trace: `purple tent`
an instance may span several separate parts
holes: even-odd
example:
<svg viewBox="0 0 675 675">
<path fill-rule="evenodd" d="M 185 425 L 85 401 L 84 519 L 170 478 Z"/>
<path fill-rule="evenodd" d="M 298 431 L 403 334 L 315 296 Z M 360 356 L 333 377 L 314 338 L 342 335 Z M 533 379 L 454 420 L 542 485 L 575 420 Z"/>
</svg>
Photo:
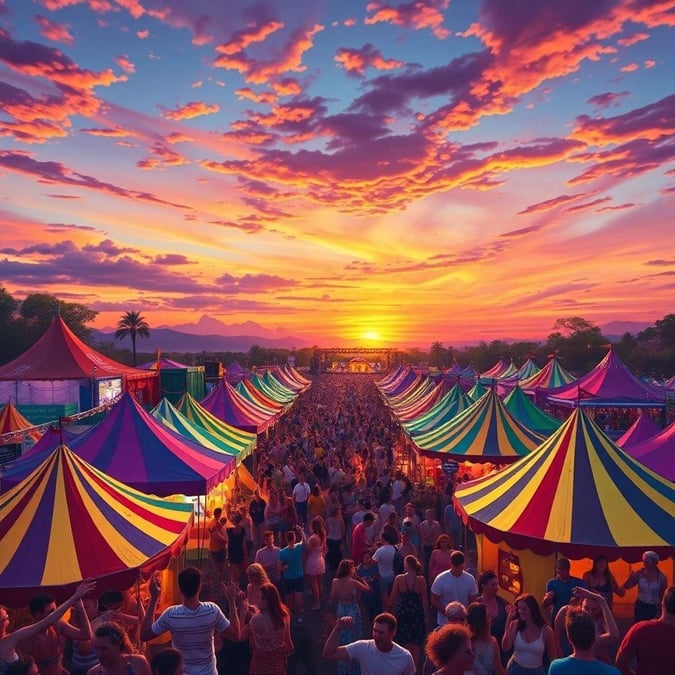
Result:
<svg viewBox="0 0 675 675">
<path fill-rule="evenodd" d="M 140 491 L 164 497 L 175 494 L 204 495 L 226 478 L 235 467 L 234 457 L 202 446 L 171 430 L 145 411 L 131 394 L 125 393 L 102 421 L 83 434 L 69 441 L 70 448 L 78 456 L 113 478 Z M 57 438 L 53 437 L 57 444 L 51 449 L 46 442 L 40 453 L 32 452 L 19 460 L 3 474 L 1 486 L 3 491 L 20 482 L 45 460 L 58 444 Z"/>
<path fill-rule="evenodd" d="M 658 433 L 660 429 L 647 412 L 641 411 L 637 419 L 621 437 L 615 442 L 618 446 L 625 450 L 643 442 Z"/>
<path fill-rule="evenodd" d="M 627 452 L 633 457 L 645 466 L 661 476 L 675 483 L 675 421 L 663 430 L 639 444 L 630 447 Z"/>
</svg>

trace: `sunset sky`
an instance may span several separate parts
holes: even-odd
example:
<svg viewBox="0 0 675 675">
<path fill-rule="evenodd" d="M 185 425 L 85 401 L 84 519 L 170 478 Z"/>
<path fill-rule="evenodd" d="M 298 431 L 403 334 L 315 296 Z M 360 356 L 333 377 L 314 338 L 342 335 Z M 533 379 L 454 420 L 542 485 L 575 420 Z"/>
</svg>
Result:
<svg viewBox="0 0 675 675">
<path fill-rule="evenodd" d="M 140 309 L 151 327 L 195 322 L 204 314 L 228 323 L 251 321 L 328 346 L 351 343 L 430 346 L 431 341 L 545 337 L 558 317 L 578 315 L 600 324 L 617 319 L 652 322 L 675 310 L 675 0 L 482 0 L 355 1 L 347 0 L 0 0 L 0 283 L 16 298 L 41 291 L 100 311 L 95 327 L 114 327 L 122 312 Z"/>
</svg>

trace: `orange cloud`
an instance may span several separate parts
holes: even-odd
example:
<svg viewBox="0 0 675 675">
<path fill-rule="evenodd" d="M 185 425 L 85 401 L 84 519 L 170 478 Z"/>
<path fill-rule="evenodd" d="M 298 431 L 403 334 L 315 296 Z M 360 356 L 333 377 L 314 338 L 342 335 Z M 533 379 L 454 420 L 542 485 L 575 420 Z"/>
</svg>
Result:
<svg viewBox="0 0 675 675">
<path fill-rule="evenodd" d="M 257 103 L 265 103 L 269 104 L 273 103 L 277 100 L 277 96 L 271 92 L 254 92 L 249 86 L 235 90 L 235 94 L 241 99 L 245 99 Z"/>
<path fill-rule="evenodd" d="M 365 25 L 371 25 L 382 22 L 391 23 L 395 25 L 416 30 L 429 28 L 438 39 L 445 39 L 450 35 L 450 31 L 443 27 L 444 17 L 442 12 L 449 7 L 449 0 L 414 0 L 413 2 L 401 4 L 395 7 L 378 2 L 370 2 L 366 7 L 366 12 L 374 12 L 374 14 L 364 19 Z"/>
<path fill-rule="evenodd" d="M 171 144 L 175 144 L 183 142 L 191 142 L 195 139 L 187 135 L 183 134 L 179 132 L 172 132 L 165 137 L 165 141 Z"/>
<path fill-rule="evenodd" d="M 296 96 L 302 93 L 302 88 L 299 82 L 293 78 L 288 77 L 277 80 L 271 83 L 273 90 L 280 96 Z"/>
<path fill-rule="evenodd" d="M 164 113 L 164 118 L 177 121 L 195 118 L 196 117 L 212 114 L 219 112 L 220 108 L 218 104 L 209 105 L 204 102 L 189 102 L 189 103 L 174 110 L 169 110 Z"/>
<path fill-rule="evenodd" d="M 617 41 L 618 44 L 624 47 L 628 47 L 633 45 L 641 41 L 647 40 L 649 38 L 649 34 L 642 32 L 640 32 L 623 38 L 619 38 Z"/>
<path fill-rule="evenodd" d="M 88 135 L 115 138 L 133 137 L 137 135 L 135 132 L 117 127 L 113 128 L 83 128 L 79 131 Z"/>
<path fill-rule="evenodd" d="M 189 164 L 189 161 L 181 154 L 161 143 L 156 143 L 150 149 L 152 156 L 144 159 L 137 162 L 136 167 L 147 170 L 165 167 L 174 167 Z"/>
<path fill-rule="evenodd" d="M 622 67 L 620 70 L 622 72 L 633 72 L 637 70 L 638 70 L 639 66 L 635 63 L 632 63 Z"/>
<path fill-rule="evenodd" d="M 136 34 L 139 39 L 143 40 L 148 38 L 150 34 L 150 30 L 140 30 L 142 31 L 137 31 Z"/>
<path fill-rule="evenodd" d="M 655 66 L 657 61 L 650 59 L 644 61 L 644 67 L 648 69 L 649 69 Z"/>
<path fill-rule="evenodd" d="M 60 24 L 52 21 L 40 15 L 36 15 L 35 18 L 36 22 L 41 26 L 40 34 L 51 41 L 65 43 L 63 44 L 74 45 L 74 38 L 70 33 L 68 24 Z"/>
<path fill-rule="evenodd" d="M 382 55 L 380 51 L 371 44 L 366 44 L 360 49 L 340 48 L 337 52 L 334 58 L 337 63 L 341 64 L 348 73 L 354 73 L 363 76 L 367 67 L 371 67 L 377 70 L 383 71 L 395 69 L 404 65 L 404 62 L 393 59 L 385 59 Z"/>
</svg>

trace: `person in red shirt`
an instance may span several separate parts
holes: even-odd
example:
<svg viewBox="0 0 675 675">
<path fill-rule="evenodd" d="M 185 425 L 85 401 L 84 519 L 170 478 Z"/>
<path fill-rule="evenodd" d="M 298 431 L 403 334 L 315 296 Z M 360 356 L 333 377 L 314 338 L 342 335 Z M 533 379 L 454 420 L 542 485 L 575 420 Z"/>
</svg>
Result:
<svg viewBox="0 0 675 675">
<path fill-rule="evenodd" d="M 669 586 L 663 595 L 661 616 L 657 620 L 642 621 L 633 625 L 624 638 L 619 648 L 616 659 L 616 666 L 623 675 L 652 675 L 656 673 L 663 675 L 675 675 L 675 586 Z M 633 659 L 637 660 L 635 672 L 631 669 L 630 664 Z"/>
<path fill-rule="evenodd" d="M 374 521 L 374 514 L 369 512 L 364 515 L 362 522 L 357 524 L 352 532 L 351 545 L 351 555 L 353 560 L 362 560 L 364 553 L 371 548 L 371 544 L 368 540 L 367 533 L 367 529 L 373 525 Z"/>
</svg>

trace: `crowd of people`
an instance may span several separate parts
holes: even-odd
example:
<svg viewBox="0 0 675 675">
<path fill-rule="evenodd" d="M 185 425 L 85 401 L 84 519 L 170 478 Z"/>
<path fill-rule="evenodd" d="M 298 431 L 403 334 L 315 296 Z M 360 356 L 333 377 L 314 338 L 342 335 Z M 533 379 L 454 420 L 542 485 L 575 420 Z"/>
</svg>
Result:
<svg viewBox="0 0 675 675">
<path fill-rule="evenodd" d="M 256 455 L 258 489 L 249 499 L 215 507 L 207 524 L 209 560 L 203 571 L 188 566 L 177 576 L 182 601 L 156 614 L 161 591 L 158 576 L 149 580 L 149 605 L 120 600 L 113 610 L 91 599 L 92 585 L 85 584 L 61 607 L 44 595 L 29 606 L 32 624 L 7 634 L 4 610 L 0 609 L 0 671 L 9 675 L 59 675 L 63 670 L 63 640 L 72 643 L 68 664 L 73 675 L 191 675 L 282 675 L 288 672 L 312 672 L 312 664 L 291 659 L 300 648 L 293 639 L 299 626 L 335 618 L 323 645 L 323 659 L 336 662 L 339 675 L 493 674 L 540 675 L 635 673 L 642 675 L 675 673 L 675 587 L 668 587 L 655 552 L 644 552 L 643 565 L 621 584 L 613 577 L 606 558 L 598 556 L 582 579 L 571 576 L 569 559 L 558 557 L 555 577 L 537 594 L 520 594 L 511 604 L 499 594 L 499 577 L 492 569 L 477 570 L 475 554 L 451 503 L 453 481 L 423 499 L 415 492 L 397 445 L 398 431 L 369 376 L 321 376 L 259 444 Z M 614 597 L 633 587 L 638 589 L 634 625 L 622 640 L 612 610 Z M 156 651 L 150 663 L 130 646 L 129 633 L 139 644 L 170 634 L 174 649 Z M 74 608 L 67 622 L 62 618 L 72 604 Z"/>
</svg>

